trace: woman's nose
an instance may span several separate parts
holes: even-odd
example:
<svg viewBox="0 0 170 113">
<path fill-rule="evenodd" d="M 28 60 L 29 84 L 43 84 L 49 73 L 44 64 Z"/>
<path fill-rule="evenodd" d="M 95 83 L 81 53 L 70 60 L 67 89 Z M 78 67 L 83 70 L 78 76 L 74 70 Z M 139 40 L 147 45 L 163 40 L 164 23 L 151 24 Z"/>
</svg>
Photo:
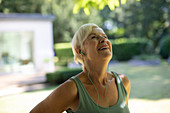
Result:
<svg viewBox="0 0 170 113">
<path fill-rule="evenodd" d="M 103 36 L 99 36 L 100 43 L 102 43 L 106 42 L 106 38 Z"/>
</svg>

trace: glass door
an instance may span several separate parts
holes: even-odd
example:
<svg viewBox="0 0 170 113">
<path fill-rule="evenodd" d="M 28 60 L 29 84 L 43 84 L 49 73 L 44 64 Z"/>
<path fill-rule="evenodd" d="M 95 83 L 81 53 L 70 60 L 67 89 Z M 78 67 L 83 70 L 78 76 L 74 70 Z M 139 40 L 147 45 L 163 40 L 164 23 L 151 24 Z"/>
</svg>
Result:
<svg viewBox="0 0 170 113">
<path fill-rule="evenodd" d="M 33 57 L 32 59 L 33 53 L 33 32 L 0 32 L 0 72 L 19 72 L 23 71 L 23 67 L 30 66 L 32 69 L 33 67 Z M 27 69 L 29 69 L 28 67 Z"/>
</svg>

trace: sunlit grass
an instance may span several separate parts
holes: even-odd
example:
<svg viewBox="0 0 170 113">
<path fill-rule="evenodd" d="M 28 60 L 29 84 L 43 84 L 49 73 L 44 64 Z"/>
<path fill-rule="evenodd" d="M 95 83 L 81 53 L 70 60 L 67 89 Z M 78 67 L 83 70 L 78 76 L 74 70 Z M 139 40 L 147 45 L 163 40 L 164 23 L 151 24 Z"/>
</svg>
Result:
<svg viewBox="0 0 170 113">
<path fill-rule="evenodd" d="M 120 63 L 114 66 L 110 67 L 110 71 L 114 71 L 118 73 L 122 73 L 126 75 L 130 79 L 131 83 L 131 92 L 130 97 L 133 98 L 139 98 L 152 99 L 169 98 L 170 98 L 170 65 L 164 62 L 162 62 L 161 65 L 149 66 L 133 66 L 129 64 L 125 63 Z"/>
</svg>

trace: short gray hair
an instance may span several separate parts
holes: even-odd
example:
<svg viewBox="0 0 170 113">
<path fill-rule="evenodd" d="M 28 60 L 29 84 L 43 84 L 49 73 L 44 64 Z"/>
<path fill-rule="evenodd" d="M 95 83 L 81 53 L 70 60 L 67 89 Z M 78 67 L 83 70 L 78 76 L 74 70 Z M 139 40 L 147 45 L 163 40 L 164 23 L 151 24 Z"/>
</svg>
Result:
<svg viewBox="0 0 170 113">
<path fill-rule="evenodd" d="M 75 50 L 75 48 L 78 48 L 82 50 L 84 49 L 83 46 L 83 44 L 85 40 L 90 34 L 92 32 L 92 28 L 94 27 L 98 28 L 98 26 L 96 24 L 92 23 L 87 23 L 89 24 L 85 24 L 80 27 L 74 35 L 72 41 L 72 50 L 74 55 L 74 59 L 76 63 L 81 62 L 79 63 L 83 64 L 83 62 L 81 58 L 79 56 Z"/>
</svg>

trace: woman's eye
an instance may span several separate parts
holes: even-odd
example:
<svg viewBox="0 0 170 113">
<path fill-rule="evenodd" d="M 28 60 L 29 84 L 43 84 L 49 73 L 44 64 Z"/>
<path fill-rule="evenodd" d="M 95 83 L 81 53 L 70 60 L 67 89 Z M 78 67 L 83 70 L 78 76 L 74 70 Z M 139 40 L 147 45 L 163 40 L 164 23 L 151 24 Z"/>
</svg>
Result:
<svg viewBox="0 0 170 113">
<path fill-rule="evenodd" d="M 96 36 L 92 36 L 91 38 L 94 39 L 92 38 L 96 38 Z"/>
</svg>

